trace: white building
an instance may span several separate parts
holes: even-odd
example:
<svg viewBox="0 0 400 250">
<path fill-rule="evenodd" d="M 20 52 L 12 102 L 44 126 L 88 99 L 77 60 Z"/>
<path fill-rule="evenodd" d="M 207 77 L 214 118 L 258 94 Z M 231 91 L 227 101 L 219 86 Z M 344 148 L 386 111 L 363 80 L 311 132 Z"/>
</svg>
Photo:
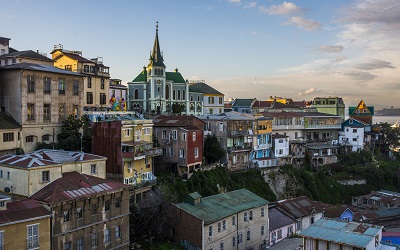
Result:
<svg viewBox="0 0 400 250">
<path fill-rule="evenodd" d="M 365 130 L 369 128 L 370 130 L 370 126 L 362 122 L 352 118 L 348 118 L 342 125 L 342 130 L 339 134 L 339 136 L 338 143 L 346 146 L 350 147 L 353 152 L 364 149 L 365 135 Z"/>
</svg>

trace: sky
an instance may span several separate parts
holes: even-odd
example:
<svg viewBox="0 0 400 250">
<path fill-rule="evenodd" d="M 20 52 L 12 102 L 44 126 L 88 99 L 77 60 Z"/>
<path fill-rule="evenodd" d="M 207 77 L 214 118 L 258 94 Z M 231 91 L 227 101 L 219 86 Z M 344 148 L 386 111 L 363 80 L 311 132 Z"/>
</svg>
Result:
<svg viewBox="0 0 400 250">
<path fill-rule="evenodd" d="M 68 1 L 46 0 L 7 0 L 0 4 L 1 29 L 0 36 L 11 38 L 10 46 L 18 50 L 38 50 L 49 55 L 55 44 L 62 44 L 64 49 L 82 51 L 85 58 L 102 57 L 104 64 L 110 67 L 111 77 L 121 79 L 125 83 L 133 80 L 147 63 L 154 42 L 157 20 L 159 24 L 159 39 L 167 72 L 177 68 L 184 78 L 190 80 L 205 80 L 207 84 L 224 93 L 225 98 L 256 98 L 263 101 L 273 96 L 291 98 L 295 100 L 311 100 L 315 97 L 330 96 L 343 97 L 346 105 L 356 105 L 363 99 L 368 106 L 383 107 L 400 107 L 400 0 L 303 0 L 291 1 L 259 0 L 122 0 L 108 1 L 102 0 Z"/>
</svg>

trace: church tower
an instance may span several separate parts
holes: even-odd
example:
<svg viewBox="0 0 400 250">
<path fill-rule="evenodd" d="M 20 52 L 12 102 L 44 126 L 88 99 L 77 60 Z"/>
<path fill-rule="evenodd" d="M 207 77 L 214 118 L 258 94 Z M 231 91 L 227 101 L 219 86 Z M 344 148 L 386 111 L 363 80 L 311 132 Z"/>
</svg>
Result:
<svg viewBox="0 0 400 250">
<path fill-rule="evenodd" d="M 150 91 L 148 97 L 152 106 L 151 109 L 156 111 L 158 113 L 163 113 L 165 110 L 166 104 L 165 106 L 166 94 L 166 73 L 165 71 L 166 67 L 163 61 L 164 61 L 161 50 L 159 42 L 158 33 L 158 23 L 157 21 L 156 30 L 156 35 L 152 51 L 151 51 L 148 65 L 147 66 L 147 72 L 148 76 L 147 77 L 149 85 L 148 88 Z"/>
</svg>

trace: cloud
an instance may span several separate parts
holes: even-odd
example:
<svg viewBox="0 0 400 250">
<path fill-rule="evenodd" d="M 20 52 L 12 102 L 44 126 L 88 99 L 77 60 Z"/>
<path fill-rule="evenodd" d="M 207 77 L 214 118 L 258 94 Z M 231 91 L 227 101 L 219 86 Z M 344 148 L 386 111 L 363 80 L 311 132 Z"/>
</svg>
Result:
<svg viewBox="0 0 400 250">
<path fill-rule="evenodd" d="M 317 90 L 317 88 L 311 88 L 309 89 L 308 89 L 302 92 L 300 92 L 296 95 L 302 96 L 304 95 L 308 95 L 319 92 L 321 91 Z"/>
<path fill-rule="evenodd" d="M 336 58 L 335 61 L 336 62 L 341 62 L 347 59 L 347 57 L 345 56 L 340 56 Z"/>
<path fill-rule="evenodd" d="M 304 30 L 309 31 L 313 31 L 321 29 L 322 25 L 317 21 L 307 19 L 301 16 L 293 16 L 286 22 L 283 24 L 289 25 L 293 25 Z"/>
<path fill-rule="evenodd" d="M 390 68 L 394 69 L 395 68 L 390 62 L 379 60 L 372 60 L 369 62 L 360 64 L 354 67 L 357 69 L 364 70 L 372 70 L 377 69 Z"/>
<path fill-rule="evenodd" d="M 284 15 L 297 14 L 302 12 L 302 9 L 298 7 L 293 3 L 289 2 L 284 2 L 280 5 L 273 5 L 268 8 L 264 8 L 263 11 L 264 12 L 270 15 Z"/>
<path fill-rule="evenodd" d="M 400 2 L 397 0 L 381 0 L 377 1 L 365 0 L 360 0 L 348 8 L 344 9 L 343 13 L 345 14 L 344 21 L 347 21 L 362 24 L 381 23 L 385 28 L 392 29 L 396 29 L 400 28 Z"/>
<path fill-rule="evenodd" d="M 242 1 L 240 0 L 227 0 L 231 3 L 235 3 L 238 4 Z"/>
<path fill-rule="evenodd" d="M 369 81 L 374 79 L 378 76 L 372 74 L 368 72 L 360 71 L 349 71 L 345 73 L 344 74 L 344 75 L 349 77 L 354 80 L 361 81 Z"/>
<path fill-rule="evenodd" d="M 253 1 L 255 2 L 250 2 L 245 5 L 244 8 L 255 8 L 257 6 L 257 2 Z"/>
<path fill-rule="evenodd" d="M 343 46 L 327 45 L 323 45 L 325 46 L 321 46 L 317 49 L 320 51 L 330 53 L 339 53 L 343 51 L 344 47 Z"/>
</svg>

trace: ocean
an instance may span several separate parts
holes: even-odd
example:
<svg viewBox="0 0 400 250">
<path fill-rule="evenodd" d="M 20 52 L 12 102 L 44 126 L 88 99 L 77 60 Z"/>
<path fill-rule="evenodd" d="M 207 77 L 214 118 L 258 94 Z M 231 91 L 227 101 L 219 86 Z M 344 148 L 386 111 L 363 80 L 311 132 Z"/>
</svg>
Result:
<svg viewBox="0 0 400 250">
<path fill-rule="evenodd" d="M 380 124 L 378 123 L 383 123 L 387 122 L 388 123 L 393 124 L 397 122 L 400 122 L 400 116 L 373 116 L 373 121 L 374 125 L 376 123 Z"/>
</svg>

